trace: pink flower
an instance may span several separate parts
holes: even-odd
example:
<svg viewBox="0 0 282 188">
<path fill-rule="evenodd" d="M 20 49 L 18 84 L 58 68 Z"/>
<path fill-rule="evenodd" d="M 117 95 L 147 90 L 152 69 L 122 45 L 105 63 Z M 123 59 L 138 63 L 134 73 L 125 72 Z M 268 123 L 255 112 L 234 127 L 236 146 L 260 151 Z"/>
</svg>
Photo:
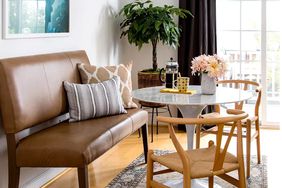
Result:
<svg viewBox="0 0 282 188">
<path fill-rule="evenodd" d="M 201 55 L 197 57 L 193 58 L 192 63 L 191 70 L 192 68 L 192 75 L 195 75 L 196 73 L 201 74 L 199 73 L 206 72 L 210 77 L 217 78 L 222 77 L 225 73 L 227 69 L 225 61 L 217 55 L 215 53 L 213 56 L 209 55 Z"/>
<path fill-rule="evenodd" d="M 200 72 L 205 71 L 208 65 L 208 60 L 206 55 L 203 55 L 199 56 L 193 59 L 192 62 L 192 72 L 193 76 L 196 72 Z"/>
</svg>

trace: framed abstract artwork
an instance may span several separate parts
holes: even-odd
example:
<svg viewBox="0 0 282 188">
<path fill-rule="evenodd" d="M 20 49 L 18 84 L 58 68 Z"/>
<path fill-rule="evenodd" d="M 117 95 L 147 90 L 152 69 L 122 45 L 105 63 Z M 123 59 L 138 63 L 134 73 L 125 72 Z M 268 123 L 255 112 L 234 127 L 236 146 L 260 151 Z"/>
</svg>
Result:
<svg viewBox="0 0 282 188">
<path fill-rule="evenodd" d="M 70 29 L 70 5 L 69 0 L 3 0 L 3 38 L 7 39 L 16 38 L 24 38 L 41 37 L 64 36 L 68 36 Z"/>
</svg>

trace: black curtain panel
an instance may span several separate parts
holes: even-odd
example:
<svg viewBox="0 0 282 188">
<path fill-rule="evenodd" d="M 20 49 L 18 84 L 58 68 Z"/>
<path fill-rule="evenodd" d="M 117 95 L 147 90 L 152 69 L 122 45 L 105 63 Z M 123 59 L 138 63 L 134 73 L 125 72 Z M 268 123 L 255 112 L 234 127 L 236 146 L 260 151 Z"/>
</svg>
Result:
<svg viewBox="0 0 282 188">
<path fill-rule="evenodd" d="M 200 85 L 200 76 L 196 75 L 192 76 L 191 71 L 191 62 L 193 58 L 202 54 L 212 55 L 217 53 L 217 48 L 216 25 L 216 0 L 179 0 L 179 7 L 191 11 L 195 18 L 190 17 L 183 19 L 179 19 L 179 25 L 182 30 L 181 35 L 180 41 L 180 45 L 178 49 L 178 56 L 179 70 L 182 76 L 190 76 L 190 85 Z M 202 113 L 207 113 L 213 111 L 213 106 L 208 106 Z M 185 129 L 183 125 L 179 125 L 178 128 L 183 130 Z M 178 112 L 178 116 L 182 117 L 180 112 Z"/>
<path fill-rule="evenodd" d="M 183 19 L 179 19 L 179 25 L 182 30 L 181 35 L 180 41 L 180 45 L 178 49 L 178 55 L 179 69 L 182 75 L 190 77 L 190 84 L 196 85 L 200 85 L 200 76 L 191 76 L 191 60 L 195 57 L 202 54 L 212 55 L 217 52 L 216 33 L 216 0 L 179 0 L 179 7 L 185 9 L 189 10 L 194 16 L 194 18 L 190 17 Z"/>
</svg>

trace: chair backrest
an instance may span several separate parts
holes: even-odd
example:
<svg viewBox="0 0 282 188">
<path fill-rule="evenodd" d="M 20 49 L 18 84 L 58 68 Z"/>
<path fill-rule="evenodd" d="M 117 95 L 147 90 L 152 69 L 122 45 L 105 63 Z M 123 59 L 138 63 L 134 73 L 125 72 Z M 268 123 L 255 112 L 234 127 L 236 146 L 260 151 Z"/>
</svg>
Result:
<svg viewBox="0 0 282 188">
<path fill-rule="evenodd" d="M 249 90 L 253 91 L 257 93 L 255 102 L 254 115 L 258 117 L 259 115 L 259 109 L 261 101 L 261 87 L 259 83 L 253 81 L 245 80 L 220 80 L 216 83 L 220 86 L 225 87 L 235 88 L 238 89 Z M 242 102 L 235 103 L 235 109 L 243 110 L 244 109 L 243 107 L 244 101 L 240 101 Z"/>
<path fill-rule="evenodd" d="M 29 128 L 65 113 L 68 111 L 67 104 L 66 94 L 63 88 L 63 81 L 67 81 L 71 82 L 80 83 L 79 73 L 77 67 L 77 63 L 84 63 L 89 64 L 89 61 L 85 51 L 75 51 L 73 52 L 68 52 L 47 54 L 4 59 L 0 59 L 0 104 L 3 126 L 6 133 L 16 133 L 22 130 Z"/>
<path fill-rule="evenodd" d="M 177 138 L 174 131 L 173 124 L 184 124 L 194 126 L 195 124 L 198 125 L 206 124 L 209 125 L 216 125 L 218 128 L 218 133 L 216 136 L 215 154 L 214 161 L 213 169 L 212 170 L 215 175 L 219 172 L 222 172 L 222 168 L 229 145 L 234 132 L 235 128 L 237 128 L 237 157 L 243 164 L 242 133 L 241 120 L 249 116 L 248 114 L 240 110 L 227 110 L 228 115 L 224 117 L 210 118 L 179 118 L 163 117 L 159 116 L 158 119 L 159 122 L 169 123 L 169 130 L 170 136 L 175 147 L 177 152 L 179 155 L 183 164 L 184 171 L 190 171 L 190 161 L 189 156 L 182 147 Z M 223 131 L 225 124 L 233 122 L 230 132 L 224 145 L 222 139 L 223 135 Z M 213 144 L 209 143 L 210 147 Z M 222 144 L 224 146 L 221 148 Z"/>
</svg>

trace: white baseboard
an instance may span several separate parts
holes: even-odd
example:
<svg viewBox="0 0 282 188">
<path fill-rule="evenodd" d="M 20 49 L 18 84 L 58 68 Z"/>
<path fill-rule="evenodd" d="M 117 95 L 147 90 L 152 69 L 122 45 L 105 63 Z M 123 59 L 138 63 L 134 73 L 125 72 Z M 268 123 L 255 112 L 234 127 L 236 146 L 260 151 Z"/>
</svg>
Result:
<svg viewBox="0 0 282 188">
<path fill-rule="evenodd" d="M 38 188 L 42 186 L 64 171 L 67 168 L 45 168 L 47 169 L 41 172 L 41 173 L 36 175 L 35 177 L 31 179 L 26 181 L 27 182 L 22 182 L 21 188 Z"/>
</svg>

